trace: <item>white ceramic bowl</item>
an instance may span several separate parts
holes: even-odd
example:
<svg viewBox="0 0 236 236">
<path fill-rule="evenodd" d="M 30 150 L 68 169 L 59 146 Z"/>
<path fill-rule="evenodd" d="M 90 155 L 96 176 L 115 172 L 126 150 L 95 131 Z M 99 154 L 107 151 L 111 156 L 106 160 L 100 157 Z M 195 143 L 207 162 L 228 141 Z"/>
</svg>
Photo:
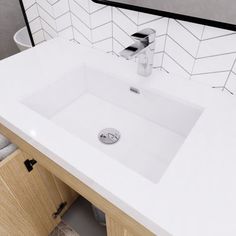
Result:
<svg viewBox="0 0 236 236">
<path fill-rule="evenodd" d="M 23 51 L 32 47 L 29 35 L 26 27 L 24 27 L 22 28 L 16 32 L 14 36 L 14 40 L 16 44 L 20 51 Z"/>
</svg>

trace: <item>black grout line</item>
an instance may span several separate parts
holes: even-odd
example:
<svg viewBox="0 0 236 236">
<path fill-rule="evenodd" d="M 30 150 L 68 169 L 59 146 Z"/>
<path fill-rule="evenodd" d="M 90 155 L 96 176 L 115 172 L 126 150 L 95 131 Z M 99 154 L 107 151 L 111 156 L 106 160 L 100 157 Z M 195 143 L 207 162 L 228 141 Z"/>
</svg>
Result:
<svg viewBox="0 0 236 236">
<path fill-rule="evenodd" d="M 196 39 L 200 41 L 200 38 L 199 38 L 195 35 L 186 27 L 178 20 L 175 20 L 177 24 L 179 24 L 181 26 L 187 31 Z"/>
<path fill-rule="evenodd" d="M 43 29 L 40 29 L 36 31 L 31 34 L 34 35 L 40 32 L 41 30 L 43 33 Z"/>
<path fill-rule="evenodd" d="M 192 74 L 192 76 L 197 76 L 211 74 L 226 73 L 227 73 L 231 70 L 223 70 L 219 71 L 215 71 L 205 72 Z"/>
<path fill-rule="evenodd" d="M 105 23 L 104 23 L 101 25 L 94 27 L 93 28 L 88 25 L 83 21 L 82 21 L 80 17 L 79 17 L 72 11 L 71 10 L 71 15 L 72 15 L 77 19 L 87 28 L 92 31 L 93 30 L 94 30 L 108 24 L 112 22 L 113 21 L 109 21 Z"/>
<path fill-rule="evenodd" d="M 57 1 L 51 4 L 48 0 L 46 0 L 49 5 L 53 6 L 57 4 L 57 3 L 61 1 L 62 0 L 57 0 Z"/>
<path fill-rule="evenodd" d="M 112 54 L 114 51 L 114 25 L 113 22 L 114 24 L 113 19 L 113 7 L 111 7 L 111 14 L 112 28 Z"/>
<path fill-rule="evenodd" d="M 201 42 L 203 36 L 205 31 L 205 27 L 204 25 L 201 33 L 201 36 L 198 43 L 198 47 L 195 55 L 195 59 L 192 67 L 190 78 L 190 80 L 192 76 L 194 71 L 195 66 L 197 61 L 197 57 L 200 50 Z"/>
<path fill-rule="evenodd" d="M 181 68 L 183 69 L 181 70 L 184 70 L 189 76 L 190 74 L 191 73 L 186 70 L 188 69 L 186 69 L 179 63 L 177 62 L 179 61 L 177 61 L 173 58 L 166 52 L 163 53 L 166 55 L 171 59 Z"/>
<path fill-rule="evenodd" d="M 136 22 L 137 20 L 136 25 L 136 32 L 140 31 L 139 30 L 139 23 L 140 17 L 139 19 L 140 15 L 140 12 L 137 12 L 137 17 Z"/>
<path fill-rule="evenodd" d="M 137 33 L 139 31 L 139 27 L 141 26 L 139 26 L 140 16 L 140 12 L 138 12 L 137 17 Z"/>
<path fill-rule="evenodd" d="M 37 19 L 41 20 L 39 19 L 42 17 L 38 16 L 29 21 L 29 24 L 33 23 L 33 21 L 35 21 Z"/>
<path fill-rule="evenodd" d="M 64 29 L 63 27 L 62 29 L 57 31 L 57 33 L 60 33 L 74 26 L 70 25 L 68 27 L 67 25 Z"/>
<path fill-rule="evenodd" d="M 113 50 L 113 54 L 115 54 L 115 56 L 119 57 L 119 55 L 114 51 Z"/>
<path fill-rule="evenodd" d="M 231 95 L 233 95 L 235 94 L 226 87 L 224 87 L 224 90 L 228 91 Z"/>
<path fill-rule="evenodd" d="M 161 35 L 156 35 L 156 39 L 166 36 L 168 34 L 159 34 Z"/>
<path fill-rule="evenodd" d="M 52 35 L 45 29 L 43 29 L 44 33 L 45 33 L 50 36 L 51 40 L 52 39 L 56 37 Z M 45 39 L 46 41 L 46 38 Z"/>
<path fill-rule="evenodd" d="M 123 49 L 127 47 L 125 46 L 115 38 L 114 37 L 114 41 L 116 41 Z"/>
<path fill-rule="evenodd" d="M 236 33 L 228 33 L 230 34 L 226 34 L 222 35 L 209 38 L 203 39 L 201 40 L 204 41 L 213 40 L 219 38 L 225 37 L 233 35 L 235 35 Z"/>
<path fill-rule="evenodd" d="M 93 44 L 95 44 L 105 41 L 109 39 L 112 39 L 112 37 L 106 37 L 108 38 L 101 39 L 93 42 Z"/>
<path fill-rule="evenodd" d="M 159 17 L 161 18 L 157 18 L 146 22 L 140 23 L 138 23 L 138 25 L 139 27 L 144 25 L 147 24 L 159 21 L 160 20 L 165 18 L 163 17 Z"/>
<path fill-rule="evenodd" d="M 94 30 L 106 25 L 112 23 L 112 21 L 108 21 L 108 22 L 102 24 L 95 27 L 91 27 L 91 30 Z"/>
<path fill-rule="evenodd" d="M 222 92 L 226 91 L 225 90 L 231 94 L 232 95 L 234 95 L 234 93 L 227 88 L 223 86 L 212 86 L 213 89 L 221 89 Z"/>
<path fill-rule="evenodd" d="M 46 13 L 47 15 L 55 21 L 65 15 L 69 13 L 69 11 L 67 11 L 56 17 L 50 14 L 52 13 L 49 12 L 43 7 L 38 3 L 37 4 L 40 8 L 40 9 Z"/>
<path fill-rule="evenodd" d="M 44 31 L 42 24 L 42 19 L 39 12 L 38 5 L 36 2 L 36 7 L 38 15 L 40 19 L 40 22 L 41 28 L 43 32 L 43 36 L 45 41 L 46 41 L 46 39 Z"/>
<path fill-rule="evenodd" d="M 91 3 L 92 2 L 88 1 L 89 13 L 89 22 L 90 32 L 89 36 L 90 34 L 90 39 L 92 47 L 93 47 L 94 44 L 93 43 L 94 40 L 93 39 L 94 34 L 93 36 L 92 23 L 92 18 L 90 13 L 91 9 Z"/>
<path fill-rule="evenodd" d="M 166 35 L 164 45 L 164 50 L 163 48 L 164 52 L 166 51 L 166 49 L 167 38 L 169 27 L 169 23 L 170 19 L 168 17 L 168 20 L 166 30 Z M 161 66 L 163 67 L 165 52 L 164 54 L 163 52 L 163 56 L 161 62 Z"/>
<path fill-rule="evenodd" d="M 70 0 L 68 0 L 68 4 L 70 19 L 72 27 L 73 40 L 74 39 L 75 40 L 74 30 L 73 21 L 72 23 L 72 18 L 71 9 Z M 61 0 L 57 0 L 59 1 Z"/>
<path fill-rule="evenodd" d="M 231 74 L 231 73 L 233 69 L 236 64 L 236 56 L 232 65 L 229 73 L 225 82 L 223 86 L 224 86 L 225 89 L 226 87 L 226 86 L 230 78 Z"/>
<path fill-rule="evenodd" d="M 96 9 L 95 11 L 91 12 L 86 10 L 88 9 L 85 8 L 79 3 L 75 0 L 72 0 L 75 4 L 79 6 L 82 10 L 86 12 L 87 14 L 92 15 L 108 7 L 109 6 L 100 7 L 102 8 Z"/>
<path fill-rule="evenodd" d="M 84 11 L 88 14 L 90 14 L 89 10 L 88 12 L 87 10 L 88 9 L 86 9 L 80 4 L 75 0 L 71 0 Z"/>
<path fill-rule="evenodd" d="M 108 7 L 109 6 L 106 6 L 102 7 L 91 12 L 90 11 L 90 15 L 92 15 Z"/>
<path fill-rule="evenodd" d="M 81 35 L 91 44 L 92 44 L 91 40 L 89 39 L 80 31 L 74 26 L 74 29 Z"/>
<path fill-rule="evenodd" d="M 83 21 L 72 11 L 71 10 L 71 14 L 77 19 L 86 27 L 90 30 L 91 30 L 90 26 L 89 26 Z"/>
<path fill-rule="evenodd" d="M 54 16 L 55 20 L 57 20 L 62 17 L 66 15 L 70 12 L 68 8 L 68 11 L 67 11 L 56 17 L 55 18 Z"/>
<path fill-rule="evenodd" d="M 162 69 L 162 67 L 160 66 L 153 66 L 153 69 Z"/>
<path fill-rule="evenodd" d="M 134 41 L 133 37 L 132 39 L 131 36 L 123 29 L 114 21 L 113 24 L 117 26 L 115 27 L 117 27 L 124 33 L 132 40 Z"/>
<path fill-rule="evenodd" d="M 47 13 L 48 16 L 54 20 L 56 20 L 56 18 L 55 17 L 50 14 L 52 13 L 50 13 L 46 10 L 37 2 L 37 6 L 46 13 Z"/>
<path fill-rule="evenodd" d="M 52 39 L 55 37 L 51 36 L 50 32 L 49 34 L 45 29 L 44 32 Z"/>
<path fill-rule="evenodd" d="M 196 60 L 206 59 L 209 58 L 222 56 L 227 55 L 236 54 L 236 51 L 231 52 L 225 53 L 211 55 L 199 57 L 196 57 Z"/>
<path fill-rule="evenodd" d="M 154 55 L 162 53 L 164 53 L 164 49 L 163 51 L 156 51 L 154 54 Z"/>
<path fill-rule="evenodd" d="M 42 29 L 37 32 L 38 34 L 41 30 L 43 35 L 43 40 L 42 40 L 36 43 L 38 44 L 42 42 L 45 42 L 46 41 L 44 37 L 44 33 Z M 33 35 L 33 36 L 37 33 L 35 33 L 31 35 Z"/>
<path fill-rule="evenodd" d="M 79 44 L 80 44 L 79 40 L 78 42 L 77 39 L 73 39 L 73 41 Z"/>
<path fill-rule="evenodd" d="M 172 41 L 180 47 L 190 56 L 194 59 L 197 59 L 189 52 L 180 44 L 174 39 L 169 35 L 167 33 L 167 38 L 171 39 Z"/>
<path fill-rule="evenodd" d="M 27 8 L 26 7 L 25 12 L 27 11 L 35 5 L 36 5 L 36 2 L 35 2 Z"/>
<path fill-rule="evenodd" d="M 57 29 L 54 29 L 53 26 L 50 25 L 47 21 L 42 18 L 41 17 L 41 21 L 45 23 L 45 24 L 49 26 L 49 28 L 51 28 L 54 32 L 56 35 L 58 33 Z"/>
<path fill-rule="evenodd" d="M 165 71 L 165 72 L 169 74 L 170 72 L 168 70 L 161 66 L 160 69 Z"/>
<path fill-rule="evenodd" d="M 33 35 L 37 33 L 43 29 L 41 28 L 39 29 L 34 32 L 32 30 L 32 33 Z"/>
<path fill-rule="evenodd" d="M 117 10 L 127 18 L 136 26 L 137 26 L 137 23 L 133 21 L 130 17 L 125 14 L 120 8 L 116 8 Z"/>
</svg>

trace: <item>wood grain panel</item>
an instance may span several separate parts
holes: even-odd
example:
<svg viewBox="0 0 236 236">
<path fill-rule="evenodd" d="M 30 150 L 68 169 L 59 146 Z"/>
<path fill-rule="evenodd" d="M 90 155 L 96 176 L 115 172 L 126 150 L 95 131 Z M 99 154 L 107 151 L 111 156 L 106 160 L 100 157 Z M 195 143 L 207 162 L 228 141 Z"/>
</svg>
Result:
<svg viewBox="0 0 236 236">
<path fill-rule="evenodd" d="M 40 165 L 38 164 L 34 166 L 34 169 L 38 168 L 37 169 L 41 177 L 42 181 L 43 181 L 48 193 L 53 203 L 55 211 L 57 209 L 59 205 L 63 202 L 63 199 L 62 199 L 56 184 L 54 178 L 54 176 L 47 170 L 43 167 Z"/>
<path fill-rule="evenodd" d="M 44 229 L 42 236 L 49 234 L 59 222 L 58 218 L 56 220 L 52 218 L 52 213 L 56 210 L 45 187 L 37 168 L 30 172 L 28 172 L 24 165 L 24 161 L 29 158 L 28 154 L 23 154 L 19 149 L 15 153 L 16 157 L 12 158 L 0 168 L 0 175 L 3 180 L 7 185 L 10 190 L 21 206 L 24 210 L 30 217 L 34 223 L 38 227 L 36 228 Z"/>
<path fill-rule="evenodd" d="M 135 235 L 129 230 L 128 230 L 121 224 L 116 220 L 115 220 L 109 216 L 107 214 L 106 217 L 107 232 L 107 236 L 138 236 L 136 233 Z M 141 236 L 140 234 L 139 236 Z"/>
<path fill-rule="evenodd" d="M 36 228 L 34 224 L 30 219 L 30 218 L 17 201 L 1 177 L 0 178 L 0 235 L 9 236 L 22 236 L 29 235 L 36 236 L 45 235 L 46 233 L 45 229 L 43 228 Z"/>
<path fill-rule="evenodd" d="M 106 214 L 106 218 L 107 232 L 107 236 L 124 236 L 124 228 L 113 219 L 107 215 Z"/>
</svg>

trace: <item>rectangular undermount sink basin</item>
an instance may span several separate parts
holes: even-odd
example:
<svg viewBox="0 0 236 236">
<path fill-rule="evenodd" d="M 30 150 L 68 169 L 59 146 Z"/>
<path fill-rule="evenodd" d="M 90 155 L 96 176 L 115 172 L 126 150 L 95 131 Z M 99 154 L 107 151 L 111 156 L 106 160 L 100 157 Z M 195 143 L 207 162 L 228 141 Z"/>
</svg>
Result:
<svg viewBox="0 0 236 236">
<path fill-rule="evenodd" d="M 155 183 L 157 183 L 183 143 L 192 128 L 200 116 L 202 112 L 201 108 L 193 104 L 173 98 L 157 91 L 149 91 L 138 87 L 139 93 L 135 93 L 128 81 L 123 80 L 86 66 L 81 67 L 69 73 L 43 89 L 36 92 L 22 101 L 25 105 L 68 131 L 72 134 L 80 138 L 105 153 L 109 156 Z M 120 132 L 120 140 L 114 144 L 105 144 L 100 141 L 98 137 L 99 133 L 106 128 L 113 128 Z M 108 135 L 111 140 L 116 141 L 117 137 Z"/>
</svg>

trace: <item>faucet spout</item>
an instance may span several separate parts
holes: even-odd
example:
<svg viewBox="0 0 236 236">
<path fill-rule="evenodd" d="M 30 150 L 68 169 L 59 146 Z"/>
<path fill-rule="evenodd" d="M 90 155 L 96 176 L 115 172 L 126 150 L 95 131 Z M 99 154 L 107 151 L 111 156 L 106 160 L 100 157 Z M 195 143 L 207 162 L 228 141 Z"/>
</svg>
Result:
<svg viewBox="0 0 236 236">
<path fill-rule="evenodd" d="M 155 47 L 155 39 L 156 31 L 152 29 L 149 28 L 142 30 L 130 36 L 135 39 L 135 43 L 129 46 L 120 52 L 120 55 L 125 58 L 129 60 L 135 58 L 133 57 L 138 57 L 138 74 L 139 74 L 143 76 L 147 76 L 151 75 L 153 66 L 153 62 Z"/>
</svg>

